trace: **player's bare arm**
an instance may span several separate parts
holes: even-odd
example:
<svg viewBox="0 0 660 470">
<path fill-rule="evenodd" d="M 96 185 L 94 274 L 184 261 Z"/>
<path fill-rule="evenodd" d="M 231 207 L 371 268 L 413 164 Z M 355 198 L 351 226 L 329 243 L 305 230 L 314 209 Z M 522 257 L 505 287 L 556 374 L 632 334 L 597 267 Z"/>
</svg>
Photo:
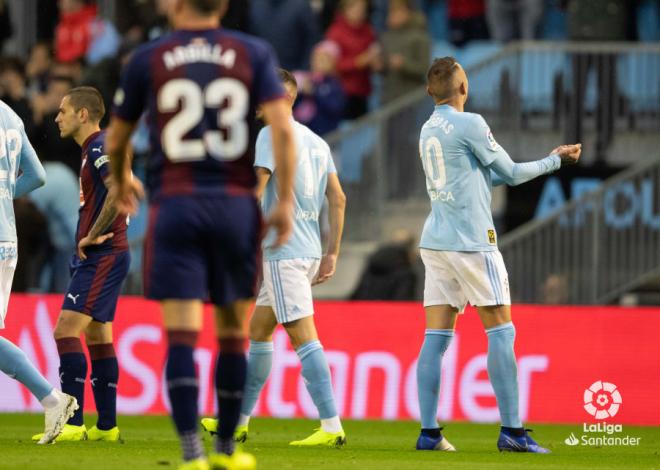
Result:
<svg viewBox="0 0 660 470">
<path fill-rule="evenodd" d="M 344 223 L 344 218 L 346 202 L 346 198 L 336 173 L 329 173 L 326 191 L 329 205 L 329 219 L 330 229 L 327 252 L 322 258 L 317 277 L 314 282 L 314 285 L 322 283 L 331 278 L 335 273 L 337 258 L 339 254 Z"/>
<path fill-rule="evenodd" d="M 255 170 L 257 178 L 257 186 L 255 190 L 255 197 L 259 200 L 261 200 L 266 187 L 271 177 L 271 172 L 266 168 L 260 167 L 256 167 Z"/>
<path fill-rule="evenodd" d="M 295 172 L 295 141 L 293 128 L 290 119 L 289 105 L 285 99 L 279 99 L 262 104 L 262 110 L 264 119 L 271 129 L 274 162 L 278 172 L 278 201 L 270 214 L 268 224 L 276 229 L 277 237 L 273 246 L 281 246 L 289 239 L 292 229 L 293 205 L 293 187 Z"/>
<path fill-rule="evenodd" d="M 144 189 L 140 180 L 132 175 L 128 150 L 129 140 L 137 123 L 125 121 L 113 115 L 107 130 L 105 146 L 110 162 L 112 183 L 108 192 L 108 198 L 113 200 L 119 213 L 128 214 L 136 214 L 139 204 L 139 200 L 144 197 Z"/>
<path fill-rule="evenodd" d="M 113 196 L 111 192 L 112 183 L 111 178 L 106 178 L 105 184 L 108 191 L 104 204 L 94 224 L 87 235 L 81 239 L 78 245 L 78 257 L 84 261 L 87 257 L 84 250 L 89 246 L 94 245 L 99 245 L 114 236 L 114 233 L 104 233 L 112 224 L 119 213 Z"/>
</svg>

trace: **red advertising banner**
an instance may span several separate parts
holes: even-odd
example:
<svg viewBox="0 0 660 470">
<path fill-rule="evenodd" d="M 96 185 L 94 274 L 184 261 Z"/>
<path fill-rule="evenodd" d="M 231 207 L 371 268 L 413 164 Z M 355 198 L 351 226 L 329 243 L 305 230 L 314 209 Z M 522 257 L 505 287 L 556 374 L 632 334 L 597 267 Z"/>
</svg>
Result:
<svg viewBox="0 0 660 470">
<path fill-rule="evenodd" d="M 518 305 L 513 308 L 520 389 L 520 414 L 525 422 L 569 423 L 598 422 L 604 420 L 602 411 L 595 416 L 594 406 L 601 409 L 600 399 L 619 405 L 609 409 L 608 422 L 623 424 L 660 425 L 660 408 L 657 404 L 657 392 L 660 388 L 660 308 L 572 307 Z M 331 367 L 338 408 L 344 418 L 417 419 L 416 358 L 423 340 L 424 318 L 422 306 L 414 303 L 318 302 L 316 316 L 319 333 Z M 115 325 L 115 343 L 121 371 L 118 393 L 118 411 L 123 414 L 166 413 L 168 405 L 163 380 L 165 346 L 158 305 L 138 298 L 125 297 L 120 300 Z M 444 358 L 438 416 L 441 421 L 461 420 L 498 422 L 498 412 L 486 368 L 487 337 L 474 310 L 469 309 L 459 319 L 456 335 Z M 58 382 L 58 358 L 52 331 L 61 303 L 61 296 L 12 295 L 5 328 L 0 334 L 19 345 L 54 385 Z M 275 347 L 273 368 L 256 410 L 258 415 L 282 417 L 314 417 L 316 412 L 302 380 L 298 358 L 290 346 L 285 332 L 279 329 L 274 337 Z M 206 416 L 214 413 L 213 373 L 215 344 L 210 308 L 195 357 L 200 373 L 200 412 Z M 0 411 L 38 411 L 41 407 L 20 384 L 0 373 Z M 89 392 L 84 408 L 93 410 L 93 398 Z M 609 398 L 600 397 L 602 388 Z"/>
</svg>

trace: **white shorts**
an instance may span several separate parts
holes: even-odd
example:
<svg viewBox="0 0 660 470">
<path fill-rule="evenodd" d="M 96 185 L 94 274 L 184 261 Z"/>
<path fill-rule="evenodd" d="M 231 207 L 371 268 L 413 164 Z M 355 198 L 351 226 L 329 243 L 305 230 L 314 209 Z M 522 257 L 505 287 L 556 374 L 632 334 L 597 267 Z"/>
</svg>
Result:
<svg viewBox="0 0 660 470">
<path fill-rule="evenodd" d="M 438 251 L 426 249 L 419 249 L 425 269 L 424 306 L 443 305 L 450 305 L 463 312 L 467 302 L 474 306 L 511 305 L 508 276 L 500 251 L 484 252 L 472 252 Z"/>
<path fill-rule="evenodd" d="M 271 261 L 264 261 L 263 266 L 263 280 L 255 305 L 271 307 L 275 314 L 278 324 L 286 323 L 314 315 L 311 283 L 319 271 L 320 260 L 311 258 L 300 258 Z"/>
<path fill-rule="evenodd" d="M 5 325 L 4 321 L 6 316 L 13 278 L 17 263 L 17 244 L 14 242 L 0 242 L 0 329 L 4 329 Z"/>
</svg>

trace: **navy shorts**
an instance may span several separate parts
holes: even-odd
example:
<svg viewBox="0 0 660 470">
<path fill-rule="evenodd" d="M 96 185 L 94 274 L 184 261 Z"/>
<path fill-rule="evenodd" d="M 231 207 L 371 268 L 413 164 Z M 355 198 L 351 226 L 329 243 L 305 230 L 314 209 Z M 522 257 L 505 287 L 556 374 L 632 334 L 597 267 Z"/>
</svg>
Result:
<svg viewBox="0 0 660 470">
<path fill-rule="evenodd" d="M 77 255 L 73 256 L 70 263 L 71 279 L 61 309 L 79 312 L 90 316 L 96 321 L 103 323 L 113 321 L 117 303 L 121 290 L 123 281 L 126 277 L 130 266 L 130 254 L 127 250 L 119 253 L 101 254 L 89 254 L 86 260 L 79 259 Z"/>
<path fill-rule="evenodd" d="M 150 207 L 148 235 L 145 242 L 144 283 L 146 297 L 155 300 L 197 299 L 205 301 L 210 300 L 214 305 L 225 306 L 237 301 L 254 297 L 256 293 L 256 282 L 260 261 L 260 246 L 262 231 L 261 211 L 255 198 L 250 195 L 238 196 L 184 196 L 168 197 Z"/>
</svg>

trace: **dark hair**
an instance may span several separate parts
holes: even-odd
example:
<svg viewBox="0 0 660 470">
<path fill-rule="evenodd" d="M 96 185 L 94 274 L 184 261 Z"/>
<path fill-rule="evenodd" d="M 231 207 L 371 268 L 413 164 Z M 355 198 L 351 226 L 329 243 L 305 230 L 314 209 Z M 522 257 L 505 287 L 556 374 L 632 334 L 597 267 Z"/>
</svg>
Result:
<svg viewBox="0 0 660 470">
<path fill-rule="evenodd" d="M 390 0 L 389 5 L 390 3 L 390 8 L 404 8 L 409 11 L 413 11 L 414 10 L 414 6 L 412 2 L 412 0 Z"/>
<path fill-rule="evenodd" d="M 100 122 L 105 114 L 105 107 L 101 93 L 96 88 L 88 86 L 82 86 L 73 88 L 66 93 L 73 108 L 77 111 L 83 108 L 87 109 L 89 116 L 92 121 Z"/>
<path fill-rule="evenodd" d="M 293 86 L 293 87 L 297 89 L 297 81 L 292 73 L 284 69 L 278 69 L 278 74 L 280 79 L 283 84 L 289 84 Z"/>
<path fill-rule="evenodd" d="M 228 0 L 187 0 L 189 5 L 198 12 L 202 14 L 209 14 L 216 13 Z"/>
<path fill-rule="evenodd" d="M 459 67 L 458 63 L 454 57 L 448 56 L 434 59 L 427 73 L 427 83 L 430 95 L 437 101 L 448 99 L 455 94 L 454 77 Z"/>
<path fill-rule="evenodd" d="M 0 60 L 0 73 L 7 71 L 13 71 L 20 75 L 25 80 L 25 67 L 23 62 L 20 58 L 11 56 L 10 57 L 6 57 Z"/>
</svg>

